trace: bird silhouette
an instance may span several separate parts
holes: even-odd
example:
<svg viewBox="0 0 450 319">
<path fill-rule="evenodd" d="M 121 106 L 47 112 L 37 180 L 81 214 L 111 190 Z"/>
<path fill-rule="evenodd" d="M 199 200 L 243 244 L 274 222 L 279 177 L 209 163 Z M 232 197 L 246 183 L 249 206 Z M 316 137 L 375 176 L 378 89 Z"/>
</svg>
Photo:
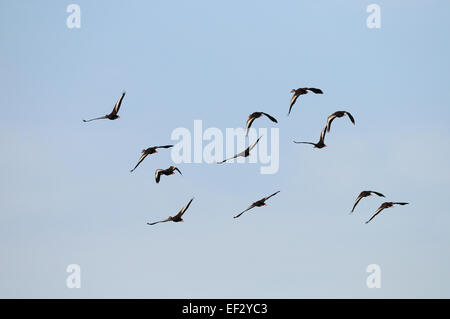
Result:
<svg viewBox="0 0 450 319">
<path fill-rule="evenodd" d="M 324 141 L 325 139 L 326 131 L 326 127 L 322 130 L 319 141 L 317 143 L 309 142 L 298 142 L 294 140 L 293 142 L 299 144 L 309 144 L 314 146 L 314 148 L 319 148 L 319 149 L 323 148 L 327 146 Z"/>
<path fill-rule="evenodd" d="M 230 158 L 224 160 L 220 162 L 217 162 L 217 164 L 221 164 L 224 163 L 229 160 L 239 157 L 247 157 L 250 155 L 250 151 L 254 148 L 262 136 L 260 136 L 256 141 L 245 150 L 237 154 Z"/>
<path fill-rule="evenodd" d="M 88 122 L 96 120 L 105 119 L 114 120 L 121 117 L 116 114 L 118 113 L 123 99 L 126 93 L 127 92 L 123 92 L 121 96 L 117 102 L 116 103 L 111 113 L 104 116 L 99 117 L 88 120 L 84 120 L 83 118 L 83 122 Z"/>
<path fill-rule="evenodd" d="M 361 199 L 365 197 L 372 196 L 372 194 L 375 194 L 381 197 L 385 197 L 384 195 L 378 192 L 374 191 L 362 191 L 358 196 L 355 201 L 355 202 L 351 211 L 351 213 L 353 213 L 355 208 Z"/>
<path fill-rule="evenodd" d="M 410 203 L 402 202 L 384 202 L 376 211 L 372 217 L 367 221 L 365 222 L 366 224 L 368 223 L 383 210 L 387 208 L 393 207 L 395 205 L 406 205 Z"/>
<path fill-rule="evenodd" d="M 169 168 L 165 169 L 157 169 L 155 172 L 155 179 L 156 183 L 159 183 L 161 174 L 162 175 L 166 175 L 167 176 L 175 174 L 175 171 L 177 171 L 182 175 L 181 171 L 176 167 L 174 166 L 170 166 Z"/>
<path fill-rule="evenodd" d="M 294 94 L 291 99 L 289 108 L 288 115 L 289 115 L 291 111 L 293 106 L 296 102 L 299 96 L 302 95 L 307 94 L 309 90 L 310 91 L 316 94 L 323 94 L 323 92 L 321 89 L 313 88 L 300 88 L 296 89 L 293 89 L 292 88 L 291 93 L 295 93 Z"/>
<path fill-rule="evenodd" d="M 272 122 L 278 123 L 276 119 L 272 116 L 266 113 L 262 112 L 255 112 L 251 114 L 250 114 L 246 124 L 246 137 L 248 134 L 249 128 L 250 128 L 255 119 L 256 119 L 264 115 L 269 118 Z"/>
<path fill-rule="evenodd" d="M 163 146 L 156 146 L 150 147 L 141 151 L 142 154 L 134 168 L 129 171 L 132 172 L 133 172 L 146 157 L 151 154 L 158 153 L 157 149 L 160 148 L 170 148 L 174 146 L 175 145 L 165 145 Z"/>
<path fill-rule="evenodd" d="M 350 112 L 344 111 L 336 111 L 336 112 L 332 114 L 328 117 L 326 126 L 327 130 L 327 132 L 330 132 L 331 126 L 331 124 L 335 118 L 340 118 L 346 115 L 348 116 L 351 122 L 355 125 L 355 121 L 353 117 Z"/>
<path fill-rule="evenodd" d="M 273 196 L 279 193 L 281 191 L 277 191 L 271 195 L 263 198 L 251 204 L 247 209 L 232 218 L 237 218 L 239 217 L 246 212 L 251 209 L 255 207 L 267 206 L 268 205 L 264 202 L 266 201 Z"/>
<path fill-rule="evenodd" d="M 194 198 L 192 198 L 178 213 L 177 215 L 173 216 L 169 216 L 167 219 L 151 223 L 147 223 L 147 225 L 154 225 L 160 223 L 171 221 L 176 222 L 184 222 L 184 220 L 182 218 L 183 215 L 189 207 Z"/>
</svg>

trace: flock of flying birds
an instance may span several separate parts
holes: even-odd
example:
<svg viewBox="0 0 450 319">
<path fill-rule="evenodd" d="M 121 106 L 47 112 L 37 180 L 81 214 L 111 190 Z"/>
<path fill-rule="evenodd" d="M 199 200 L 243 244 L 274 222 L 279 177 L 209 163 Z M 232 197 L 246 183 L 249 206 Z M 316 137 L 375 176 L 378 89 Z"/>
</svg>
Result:
<svg viewBox="0 0 450 319">
<path fill-rule="evenodd" d="M 318 143 L 308 142 L 302 142 L 292 141 L 298 144 L 309 144 L 319 149 L 326 147 L 325 140 L 325 135 L 330 132 L 332 122 L 337 118 L 341 118 L 347 116 L 355 126 L 354 117 L 347 111 L 336 111 L 328 117 L 325 127 L 322 129 Z M 316 88 L 300 88 L 291 90 L 292 96 L 289 107 L 288 116 L 291 112 L 293 106 L 296 102 L 299 96 L 306 94 L 310 91 L 316 94 L 323 94 L 323 90 Z M 114 106 L 112 112 L 106 115 L 88 120 L 83 120 L 83 122 L 88 122 L 103 119 L 115 120 L 121 117 L 118 114 L 118 113 L 126 93 L 124 91 Z M 170 216 L 163 220 L 146 224 L 151 225 L 170 221 L 177 222 L 184 222 L 182 217 L 191 204 L 194 198 L 193 198 L 174 216 Z M 148 155 L 158 153 L 157 149 L 170 148 L 175 145 L 163 145 L 161 146 L 153 146 L 141 151 L 142 154 L 134 168 L 129 171 L 133 172 Z M 276 119 L 268 113 L 262 112 L 255 112 L 250 114 L 246 124 L 246 137 L 253 122 L 264 115 L 274 123 L 279 123 Z M 167 176 L 175 174 L 175 171 L 182 175 L 181 171 L 176 166 L 171 166 L 166 169 L 157 169 L 155 172 L 155 179 L 156 183 L 160 182 L 161 175 Z M 237 218 L 252 208 L 266 206 L 266 201 L 280 192 L 278 191 L 253 203 L 246 209 L 232 218 Z M 231 157 L 216 163 L 221 164 L 238 157 L 248 157 L 251 151 L 259 141 L 261 137 L 258 137 L 256 141 L 243 151 Z M 380 206 L 366 223 L 367 224 L 383 210 L 397 205 L 407 205 L 407 202 L 383 202 Z M 386 197 L 382 194 L 375 191 L 362 191 L 356 199 L 350 214 L 354 212 L 355 208 L 362 198 L 368 197 L 374 194 L 380 197 Z"/>
</svg>

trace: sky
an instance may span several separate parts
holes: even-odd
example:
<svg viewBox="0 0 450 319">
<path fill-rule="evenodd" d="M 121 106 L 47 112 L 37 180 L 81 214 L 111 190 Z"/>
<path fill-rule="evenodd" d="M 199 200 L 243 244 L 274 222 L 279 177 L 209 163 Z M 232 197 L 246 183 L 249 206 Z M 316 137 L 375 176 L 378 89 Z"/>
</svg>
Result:
<svg viewBox="0 0 450 319">
<path fill-rule="evenodd" d="M 450 117 L 449 1 L 406 1 L 205 1 L 6 1 L 0 1 L 0 110 L 0 298 L 450 298 L 450 203 L 446 200 L 450 189 Z M 134 173 L 129 173 L 145 147 L 175 143 L 170 136 L 178 126 L 193 130 L 195 120 L 202 120 L 203 128 L 243 128 L 250 112 L 265 111 L 278 119 L 277 125 L 264 118 L 254 121 L 255 128 L 279 128 L 280 167 L 276 174 L 260 174 L 258 163 L 217 165 L 203 163 L 177 164 L 184 176 L 163 177 L 159 185 L 154 182 L 154 170 L 172 165 L 170 149 L 146 159 Z M 345 118 L 335 120 L 325 150 L 292 143 L 292 139 L 316 142 L 328 115 L 338 110 L 348 110 L 356 119 L 355 127 Z M 108 114 L 124 89 L 126 93 L 118 120 L 83 123 L 82 119 Z M 287 118 L 291 88 L 320 87 L 325 94 L 301 96 Z M 81 7 L 81 27 L 71 29 L 66 26 L 67 6 L 73 2 Z M 368 28 L 366 7 L 373 2 L 381 7 L 381 28 Z M 177 213 L 194 196 L 183 223 L 145 224 Z M 68 288 L 66 268 L 73 263 L 81 267 L 81 288 Z M 381 270 L 381 288 L 367 288 L 367 265 L 378 264 Z M 256 200 L 280 190 L 279 194 L 269 200 L 267 207 L 253 209 L 238 219 L 231 218 Z M 357 195 L 368 188 L 384 193 L 387 198 L 370 197 L 361 201 L 353 215 L 348 215 Z M 369 224 L 364 223 L 384 200 L 411 203 L 384 211 Z"/>
</svg>

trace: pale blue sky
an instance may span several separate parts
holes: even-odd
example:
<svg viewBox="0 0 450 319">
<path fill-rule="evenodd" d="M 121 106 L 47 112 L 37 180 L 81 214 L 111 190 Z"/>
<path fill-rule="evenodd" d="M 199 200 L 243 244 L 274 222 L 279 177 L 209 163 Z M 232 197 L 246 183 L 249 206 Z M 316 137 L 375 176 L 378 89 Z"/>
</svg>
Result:
<svg viewBox="0 0 450 319">
<path fill-rule="evenodd" d="M 449 101 L 450 59 L 448 1 L 133 1 L 4 1 L 0 2 L 1 47 L 0 98 L 0 297 L 117 298 L 203 298 L 252 297 L 257 298 L 346 297 L 373 298 L 450 297 L 450 205 L 447 199 L 450 185 L 450 156 Z M 143 147 L 171 143 L 170 134 L 175 127 L 193 128 L 193 120 L 202 119 L 204 127 L 236 127 L 244 125 L 249 113 L 263 110 L 279 118 L 280 140 L 280 171 L 274 175 L 260 175 L 258 165 L 179 164 L 184 176 L 172 176 L 155 185 L 153 171 L 170 166 L 170 152 L 163 151 L 129 174 Z M 340 108 L 352 112 L 357 122 L 354 127 L 346 119 L 336 120 L 324 151 L 292 143 L 292 139 L 316 140 L 327 116 Z M 348 215 L 355 198 L 362 189 L 373 189 L 386 194 L 389 201 L 408 201 L 412 204 L 387 210 L 369 224 L 363 224 L 383 200 L 374 197 L 361 201 L 354 216 Z M 326 94 L 299 99 L 290 117 L 286 117 L 292 87 L 321 87 Z M 118 120 L 81 123 L 81 119 L 108 113 L 123 89 L 127 91 Z M 192 196 L 196 196 L 182 223 L 159 224 L 152 228 L 145 222 L 175 214 Z M 373 263 L 382 266 L 382 289 L 366 288 L 366 266 Z M 371 3 L 381 4 L 382 29 L 366 28 L 366 6 Z M 281 189 L 265 208 L 256 209 L 236 221 L 232 217 L 255 200 Z M 81 265 L 81 289 L 67 289 L 65 268 L 72 263 Z M 66 28 L 66 6 L 77 2 L 81 7 L 81 29 Z M 273 125 L 266 119 L 255 126 Z"/>
</svg>

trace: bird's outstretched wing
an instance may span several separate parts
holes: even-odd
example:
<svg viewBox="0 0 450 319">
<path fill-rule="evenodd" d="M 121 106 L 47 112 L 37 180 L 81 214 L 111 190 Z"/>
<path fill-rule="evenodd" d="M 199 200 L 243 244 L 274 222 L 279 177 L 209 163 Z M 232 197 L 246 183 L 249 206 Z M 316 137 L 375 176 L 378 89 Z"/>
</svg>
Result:
<svg viewBox="0 0 450 319">
<path fill-rule="evenodd" d="M 263 197 L 263 201 L 265 201 L 279 193 L 281 191 L 278 191 L 264 198 Z"/>
<path fill-rule="evenodd" d="M 183 214 L 184 214 L 189 207 L 194 198 L 192 198 L 179 212 L 175 217 L 174 215 L 174 219 L 181 218 Z"/>
<path fill-rule="evenodd" d="M 355 125 L 355 121 L 354 118 L 350 112 L 345 111 L 345 113 L 349 118 L 351 122 Z"/>
<path fill-rule="evenodd" d="M 330 115 L 327 120 L 326 129 L 329 133 L 330 132 L 331 126 L 331 124 L 336 117 L 336 114 L 334 113 Z"/>
<path fill-rule="evenodd" d="M 154 225 L 160 223 L 162 223 L 170 221 L 169 217 L 168 219 L 163 220 L 151 223 L 147 223 L 147 225 Z"/>
<path fill-rule="evenodd" d="M 247 150 L 250 151 L 254 148 L 259 141 L 262 136 L 258 137 L 258 138 L 253 144 L 249 146 Z"/>
<path fill-rule="evenodd" d="M 237 218 L 239 217 L 246 212 L 251 209 L 255 207 L 255 205 L 253 204 L 251 205 L 247 208 L 247 209 L 235 216 L 232 218 Z"/>
<path fill-rule="evenodd" d="M 299 142 L 294 140 L 293 142 L 299 144 L 305 144 L 316 145 L 316 143 L 308 142 Z"/>
<path fill-rule="evenodd" d="M 180 170 L 176 167 L 174 167 L 174 170 L 178 171 L 180 175 L 183 175 Z"/>
<path fill-rule="evenodd" d="M 355 202 L 351 211 L 351 213 L 353 213 L 355 208 L 359 202 L 364 196 L 359 195 L 355 201 Z"/>
<path fill-rule="evenodd" d="M 246 137 L 248 134 L 249 129 L 256 118 L 251 116 L 250 116 L 247 121 L 246 124 Z"/>
<path fill-rule="evenodd" d="M 289 115 L 291 111 L 293 106 L 296 102 L 297 98 L 298 100 L 299 94 L 294 93 L 294 94 L 291 99 L 290 102 L 290 104 L 288 114 Z"/>
<path fill-rule="evenodd" d="M 101 119 L 105 119 L 108 117 L 106 116 L 100 116 L 102 117 L 92 118 L 94 119 L 84 120 L 83 118 L 83 122 L 88 122 Z"/>
<path fill-rule="evenodd" d="M 372 217 L 367 221 L 365 223 L 367 224 L 368 223 L 383 210 L 387 207 L 380 206 L 376 211 Z"/>
<path fill-rule="evenodd" d="M 371 191 L 371 193 L 373 193 L 380 197 L 384 197 L 386 196 L 381 193 L 375 191 Z"/>
<path fill-rule="evenodd" d="M 405 202 L 393 202 L 393 204 L 400 205 L 406 205 L 410 203 Z"/>
<path fill-rule="evenodd" d="M 129 171 L 132 172 L 133 172 L 139 165 L 147 156 L 148 154 L 147 153 L 143 153 L 139 159 L 135 167 L 131 170 Z"/>
<path fill-rule="evenodd" d="M 311 91 L 316 94 L 323 94 L 323 91 L 321 89 L 315 88 L 307 88 L 307 90 Z"/>
<path fill-rule="evenodd" d="M 269 118 L 272 122 L 277 123 L 279 122 L 272 116 L 266 113 L 262 112 L 262 114 Z"/>
<path fill-rule="evenodd" d="M 152 147 L 155 149 L 162 148 L 170 148 L 174 146 L 175 145 L 166 145 L 162 146 L 156 146 Z"/>
<path fill-rule="evenodd" d="M 160 181 L 161 172 L 164 170 L 161 169 L 157 169 L 155 172 L 155 179 L 156 183 L 159 183 Z"/>
<path fill-rule="evenodd" d="M 111 114 L 116 115 L 119 111 L 122 101 L 126 93 L 125 91 L 124 91 L 118 101 L 117 101 Z"/>
<path fill-rule="evenodd" d="M 217 164 L 221 164 L 226 162 L 226 161 L 239 157 L 242 152 L 241 153 L 234 155 L 234 156 L 227 159 L 225 159 L 219 162 L 217 162 Z"/>
<path fill-rule="evenodd" d="M 320 137 L 320 139 L 319 142 L 320 140 L 323 144 L 325 140 L 326 130 L 327 132 L 327 127 L 325 126 L 321 132 Z"/>
</svg>

